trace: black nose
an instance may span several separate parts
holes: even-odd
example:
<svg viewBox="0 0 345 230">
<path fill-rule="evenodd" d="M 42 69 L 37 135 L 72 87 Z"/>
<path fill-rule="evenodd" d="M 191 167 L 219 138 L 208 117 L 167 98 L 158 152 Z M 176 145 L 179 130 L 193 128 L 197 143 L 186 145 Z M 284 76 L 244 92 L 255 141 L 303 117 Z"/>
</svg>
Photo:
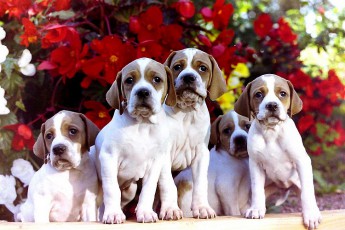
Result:
<svg viewBox="0 0 345 230">
<path fill-rule="evenodd" d="M 61 144 L 54 146 L 53 149 L 53 153 L 58 156 L 62 155 L 66 150 L 66 146 Z"/>
<path fill-rule="evenodd" d="M 145 88 L 143 89 L 141 89 L 137 91 L 136 95 L 140 98 L 144 99 L 149 97 L 151 94 L 149 90 Z"/>
<path fill-rule="evenodd" d="M 195 82 L 196 78 L 197 77 L 192 74 L 187 74 L 183 76 L 183 81 L 187 84 L 193 84 L 191 83 Z"/>
<path fill-rule="evenodd" d="M 266 109 L 267 109 L 272 112 L 276 111 L 278 108 L 278 104 L 275 102 L 271 102 L 267 104 L 266 105 Z"/>
<path fill-rule="evenodd" d="M 234 143 L 237 148 L 241 148 L 242 150 L 242 148 L 246 149 L 247 147 L 247 140 L 246 136 L 238 136 L 234 138 Z"/>
</svg>

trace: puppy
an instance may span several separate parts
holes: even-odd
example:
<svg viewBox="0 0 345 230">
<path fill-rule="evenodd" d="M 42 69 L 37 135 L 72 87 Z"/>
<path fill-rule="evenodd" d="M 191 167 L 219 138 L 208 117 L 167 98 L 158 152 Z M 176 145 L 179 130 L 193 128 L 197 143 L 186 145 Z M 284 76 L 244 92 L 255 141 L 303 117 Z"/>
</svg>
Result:
<svg viewBox="0 0 345 230">
<path fill-rule="evenodd" d="M 212 208 L 213 208 L 217 215 L 239 215 L 243 214 L 249 206 L 250 201 L 250 183 L 247 148 L 247 135 L 250 125 L 249 120 L 233 111 L 227 112 L 227 114 L 220 116 L 212 123 L 210 143 L 215 145 L 210 152 L 210 163 L 208 167 L 208 199 Z M 184 216 L 191 217 L 192 215 L 190 208 L 193 184 L 191 170 L 188 168 L 180 173 L 175 179 L 178 190 L 178 203 L 184 214 Z"/>
<path fill-rule="evenodd" d="M 20 211 L 17 216 L 17 221 L 30 222 L 39 222 L 92 221 L 96 221 L 96 198 L 98 191 L 98 182 L 95 165 L 89 158 L 88 151 L 90 146 L 93 145 L 99 130 L 93 123 L 82 114 L 69 111 L 61 111 L 45 122 L 41 127 L 41 131 L 34 146 L 34 153 L 41 158 L 47 158 L 47 162 L 35 173 L 29 185 L 28 196 L 26 201 L 20 207 Z"/>
<path fill-rule="evenodd" d="M 169 139 L 169 130 L 166 124 L 166 115 L 162 107 L 163 102 L 172 106 L 177 102 L 171 73 L 167 67 L 151 59 L 142 58 L 134 61 L 125 66 L 118 74 L 116 79 L 106 95 L 107 102 L 116 110 L 112 120 L 102 129 L 97 137 L 95 146 L 96 152 L 96 164 L 102 181 L 104 205 L 104 212 L 102 220 L 105 223 L 123 223 L 126 217 L 121 209 L 134 198 L 137 188 L 137 181 L 141 178 L 143 183 L 136 210 L 136 217 L 138 222 L 155 222 L 158 218 L 152 207 L 158 180 L 163 167 L 167 174 L 171 169 L 163 166 L 164 162 L 169 162 L 167 143 Z"/>
<path fill-rule="evenodd" d="M 210 218 L 215 217 L 215 212 L 209 205 L 207 198 L 207 170 L 209 162 L 209 153 L 208 146 L 210 135 L 210 116 L 204 99 L 209 95 L 210 99 L 214 100 L 223 94 L 226 90 L 225 80 L 223 79 L 221 70 L 213 57 L 202 51 L 192 48 L 188 48 L 183 50 L 172 52 L 165 63 L 172 71 L 177 98 L 177 102 L 175 106 L 163 106 L 169 118 L 168 124 L 170 128 L 170 168 L 174 171 L 180 171 L 190 166 L 192 171 L 193 179 L 193 191 L 191 207 L 194 217 L 201 218 Z M 161 199 L 161 205 L 160 218 L 165 219 L 178 219 L 183 216 L 177 204 L 177 190 L 171 175 L 162 174 L 159 183 Z"/>
<path fill-rule="evenodd" d="M 317 227 L 321 220 L 321 216 L 315 199 L 311 161 L 303 145 L 302 140 L 294 123 L 290 117 L 302 110 L 302 102 L 295 90 L 290 82 L 276 75 L 270 74 L 266 74 L 261 76 L 248 84 L 238 100 L 235 104 L 235 111 L 240 114 L 249 118 L 255 117 L 248 134 L 248 148 L 252 195 L 252 201 L 251 206 L 246 212 L 245 216 L 248 218 L 263 218 L 266 211 L 264 185 L 268 186 L 273 183 L 279 187 L 284 188 L 292 187 L 300 194 L 302 206 L 302 212 L 304 225 L 312 229 Z"/>
</svg>

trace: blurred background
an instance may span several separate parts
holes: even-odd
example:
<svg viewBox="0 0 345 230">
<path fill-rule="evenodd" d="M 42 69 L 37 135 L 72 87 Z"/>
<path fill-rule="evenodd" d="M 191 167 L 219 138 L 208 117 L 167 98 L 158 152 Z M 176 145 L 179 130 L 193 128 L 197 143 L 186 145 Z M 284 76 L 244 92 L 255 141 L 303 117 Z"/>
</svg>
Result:
<svg viewBox="0 0 345 230">
<path fill-rule="evenodd" d="M 291 81 L 304 103 L 303 111 L 293 118 L 302 136 L 306 148 L 312 159 L 317 197 L 335 195 L 338 200 L 330 200 L 329 208 L 334 208 L 331 203 L 344 202 L 345 180 L 345 102 L 345 37 L 345 1 L 333 0 L 265 0 L 261 1 L 237 0 L 196 1 L 182 0 L 149 1 L 87 0 L 76 1 L 66 0 L 0 0 L 0 190 L 7 191 L 0 195 L 0 219 L 12 220 L 8 210 L 26 198 L 28 177 L 44 162 L 34 156 L 32 148 L 42 123 L 58 111 L 65 109 L 84 113 L 101 128 L 110 121 L 113 111 L 105 101 L 105 94 L 121 68 L 134 59 L 141 57 L 149 57 L 163 63 L 171 51 L 189 47 L 196 47 L 214 56 L 223 72 L 230 91 L 216 101 L 207 101 L 212 120 L 231 109 L 247 83 L 264 73 L 274 73 Z"/>
</svg>

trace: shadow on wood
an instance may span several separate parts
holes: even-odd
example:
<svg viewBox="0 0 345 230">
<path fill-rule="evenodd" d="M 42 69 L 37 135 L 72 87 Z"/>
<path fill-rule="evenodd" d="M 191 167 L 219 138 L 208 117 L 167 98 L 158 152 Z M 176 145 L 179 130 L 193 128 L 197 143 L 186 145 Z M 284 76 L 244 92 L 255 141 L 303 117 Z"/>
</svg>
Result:
<svg viewBox="0 0 345 230">
<path fill-rule="evenodd" d="M 218 217 L 214 219 L 206 220 L 200 220 L 191 218 L 187 218 L 177 221 L 160 221 L 156 223 L 146 223 L 148 224 L 137 223 L 133 220 L 129 220 L 125 223 L 120 225 L 106 225 L 101 223 L 91 222 L 72 222 L 40 224 L 30 223 L 0 222 L 0 229 L 9 230 L 17 229 L 34 230 L 41 230 L 45 229 L 54 230 L 105 230 L 109 229 L 124 230 L 131 230 L 135 229 L 150 230 L 162 229 L 167 230 L 180 229 L 178 230 L 203 229 L 212 229 L 216 230 L 229 229 L 271 230 L 276 229 L 282 230 L 287 229 L 294 230 L 305 229 L 302 223 L 301 213 L 292 213 L 290 214 L 267 214 L 265 218 L 259 220 L 251 219 L 247 219 L 240 217 Z M 343 210 L 338 210 L 322 211 L 322 222 L 318 229 L 320 230 L 325 229 L 330 230 L 345 229 L 345 209 Z"/>
</svg>

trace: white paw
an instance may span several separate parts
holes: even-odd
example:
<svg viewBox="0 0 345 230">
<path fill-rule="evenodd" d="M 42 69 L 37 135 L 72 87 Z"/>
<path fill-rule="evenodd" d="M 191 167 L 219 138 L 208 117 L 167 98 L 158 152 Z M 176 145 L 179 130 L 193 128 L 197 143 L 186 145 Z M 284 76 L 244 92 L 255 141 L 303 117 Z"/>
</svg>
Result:
<svg viewBox="0 0 345 230">
<path fill-rule="evenodd" d="M 321 214 L 318 208 L 317 208 L 310 210 L 306 211 L 302 211 L 303 218 L 303 222 L 305 226 L 309 229 L 316 229 L 321 222 Z"/>
<path fill-rule="evenodd" d="M 160 211 L 160 215 L 159 216 L 161 220 L 178 220 L 182 218 L 183 217 L 183 213 L 182 210 L 177 207 L 165 207 L 167 208 L 162 207 Z"/>
<path fill-rule="evenodd" d="M 202 206 L 193 207 L 192 209 L 193 217 L 200 219 L 198 218 L 205 219 L 214 218 L 216 217 L 216 213 L 215 212 L 211 207 L 207 205 L 204 205 Z"/>
<path fill-rule="evenodd" d="M 158 221 L 158 217 L 156 213 L 152 210 L 137 210 L 136 213 L 137 222 L 144 223 L 152 223 Z"/>
<path fill-rule="evenodd" d="M 125 222 L 126 218 L 124 214 L 121 209 L 116 211 L 114 209 L 113 211 L 105 209 L 103 217 L 102 222 L 106 224 L 120 224 Z"/>
<path fill-rule="evenodd" d="M 266 208 L 252 208 L 252 207 L 248 209 L 247 210 L 245 214 L 245 217 L 251 219 L 249 218 L 254 219 L 260 219 L 264 218 L 266 210 Z"/>
</svg>

